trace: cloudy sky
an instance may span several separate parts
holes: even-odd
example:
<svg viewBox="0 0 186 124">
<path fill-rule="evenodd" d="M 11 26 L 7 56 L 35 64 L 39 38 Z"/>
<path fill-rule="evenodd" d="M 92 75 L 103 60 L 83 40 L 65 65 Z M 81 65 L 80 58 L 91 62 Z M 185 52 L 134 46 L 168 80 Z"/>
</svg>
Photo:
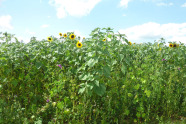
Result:
<svg viewBox="0 0 186 124">
<path fill-rule="evenodd" d="M 28 42 L 32 36 L 36 36 L 38 40 L 45 39 L 49 36 L 59 37 L 59 32 L 64 33 L 71 31 L 75 31 L 76 35 L 88 37 L 92 30 L 98 27 L 102 28 L 107 27 L 115 28 L 114 29 L 115 34 L 118 31 L 127 35 L 128 40 L 132 42 L 140 43 L 145 42 L 155 42 L 153 41 L 161 38 L 161 37 L 165 38 L 167 42 L 170 41 L 180 41 L 186 44 L 186 0 L 0 0 L 0 32 L 7 32 L 15 35 L 19 40 L 23 40 L 24 42 Z"/>
</svg>

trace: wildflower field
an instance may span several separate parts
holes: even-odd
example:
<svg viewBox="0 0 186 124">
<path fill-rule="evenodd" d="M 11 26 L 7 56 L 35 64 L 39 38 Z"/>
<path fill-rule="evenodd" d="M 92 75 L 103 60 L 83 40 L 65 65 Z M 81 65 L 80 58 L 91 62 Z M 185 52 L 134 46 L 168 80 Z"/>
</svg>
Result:
<svg viewBox="0 0 186 124">
<path fill-rule="evenodd" d="M 128 41 L 124 34 L 114 34 L 113 29 L 109 28 L 96 28 L 90 34 L 90 38 L 84 38 L 76 36 L 75 32 L 59 33 L 60 38 L 56 38 L 52 36 L 39 41 L 33 36 L 28 44 L 24 43 L 18 41 L 15 36 L 4 32 L 0 38 L 5 42 L 0 42 L 0 123 L 5 124 L 20 124 L 24 123 L 47 124 L 65 124 L 69 123 L 74 124 L 105 124 L 158 123 L 163 123 L 165 119 L 181 120 L 185 122 L 186 112 L 186 46 L 182 43 L 171 42 L 167 47 L 163 38 L 156 42 L 139 44 Z M 10 42 L 13 38 L 17 42 Z"/>
</svg>

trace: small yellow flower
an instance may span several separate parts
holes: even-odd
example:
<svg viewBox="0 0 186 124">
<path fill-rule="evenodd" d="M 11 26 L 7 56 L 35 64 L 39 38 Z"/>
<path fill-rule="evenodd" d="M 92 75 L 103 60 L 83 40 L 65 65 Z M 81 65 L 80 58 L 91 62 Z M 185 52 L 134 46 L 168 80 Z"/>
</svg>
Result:
<svg viewBox="0 0 186 124">
<path fill-rule="evenodd" d="M 70 37 L 70 39 L 73 39 L 71 40 L 75 39 L 75 35 L 73 34 L 71 34 Z"/>
<path fill-rule="evenodd" d="M 48 37 L 48 41 L 51 42 L 52 40 L 52 38 L 50 37 Z"/>
<path fill-rule="evenodd" d="M 62 36 L 62 33 L 59 33 L 60 36 Z"/>
<path fill-rule="evenodd" d="M 158 42 L 158 46 L 159 48 L 159 44 Z"/>
<path fill-rule="evenodd" d="M 65 32 L 63 35 L 66 39 L 67 35 Z"/>
<path fill-rule="evenodd" d="M 163 49 L 161 48 L 158 50 L 161 51 Z"/>
<path fill-rule="evenodd" d="M 85 37 L 82 38 L 85 39 Z"/>
<path fill-rule="evenodd" d="M 105 38 L 101 41 L 106 41 L 106 38 Z"/>
<path fill-rule="evenodd" d="M 132 45 L 132 44 L 129 40 L 129 44 Z"/>
<path fill-rule="evenodd" d="M 173 47 L 173 44 L 171 43 L 170 42 L 169 47 Z"/>
<path fill-rule="evenodd" d="M 134 42 L 133 44 L 135 44 Z"/>
<path fill-rule="evenodd" d="M 76 45 L 78 47 L 76 48 L 81 48 L 82 47 L 82 43 L 78 41 Z"/>
<path fill-rule="evenodd" d="M 179 47 L 179 44 L 177 44 L 177 47 Z"/>
</svg>

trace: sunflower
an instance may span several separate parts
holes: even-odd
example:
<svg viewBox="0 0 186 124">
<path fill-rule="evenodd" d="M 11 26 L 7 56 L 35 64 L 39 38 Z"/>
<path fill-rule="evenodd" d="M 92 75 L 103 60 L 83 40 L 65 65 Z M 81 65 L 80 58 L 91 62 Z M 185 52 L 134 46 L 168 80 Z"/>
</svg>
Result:
<svg viewBox="0 0 186 124">
<path fill-rule="evenodd" d="M 105 38 L 101 41 L 106 41 L 106 38 Z"/>
<path fill-rule="evenodd" d="M 85 37 L 82 38 L 85 39 Z"/>
<path fill-rule="evenodd" d="M 62 36 L 62 33 L 59 33 L 60 36 Z"/>
<path fill-rule="evenodd" d="M 82 47 L 82 43 L 78 41 L 76 45 L 78 47 L 76 48 L 81 48 Z"/>
<path fill-rule="evenodd" d="M 75 39 L 75 35 L 73 34 L 71 34 L 70 37 L 70 39 L 73 39 L 71 40 Z"/>
<path fill-rule="evenodd" d="M 134 42 L 133 44 L 135 44 Z"/>
<path fill-rule="evenodd" d="M 177 47 L 177 44 L 173 44 L 173 47 Z"/>
<path fill-rule="evenodd" d="M 129 40 L 129 44 L 132 45 L 132 44 Z"/>
<path fill-rule="evenodd" d="M 175 45 L 178 47 L 179 47 L 179 44 Z"/>
<path fill-rule="evenodd" d="M 169 47 L 173 47 L 173 44 L 171 43 L 170 42 Z"/>
<path fill-rule="evenodd" d="M 161 48 L 158 50 L 161 51 L 163 49 Z"/>
<path fill-rule="evenodd" d="M 51 42 L 52 40 L 52 38 L 50 37 L 48 37 L 48 41 Z"/>
<path fill-rule="evenodd" d="M 65 32 L 63 35 L 66 39 L 67 35 Z"/>
</svg>

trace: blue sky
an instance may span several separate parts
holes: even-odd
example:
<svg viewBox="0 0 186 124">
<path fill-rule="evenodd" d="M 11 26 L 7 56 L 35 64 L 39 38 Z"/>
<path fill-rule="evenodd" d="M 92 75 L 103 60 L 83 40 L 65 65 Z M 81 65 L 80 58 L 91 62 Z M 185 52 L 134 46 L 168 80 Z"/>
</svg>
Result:
<svg viewBox="0 0 186 124">
<path fill-rule="evenodd" d="M 94 28 L 101 27 L 99 28 L 109 27 L 114 28 L 115 33 L 119 32 L 127 35 L 127 39 L 133 42 L 139 43 L 146 42 L 154 42 L 162 37 L 166 39 L 166 41 L 180 41 L 186 44 L 186 0 L 0 0 L 0 32 L 4 32 L 6 31 L 15 35 L 19 40 L 23 40 L 24 42 L 28 42 L 32 36 L 36 36 L 38 40 L 45 39 L 49 36 L 59 37 L 59 32 L 64 33 L 71 31 L 75 31 L 75 34 L 82 37 L 90 37 L 89 35 Z"/>
</svg>

